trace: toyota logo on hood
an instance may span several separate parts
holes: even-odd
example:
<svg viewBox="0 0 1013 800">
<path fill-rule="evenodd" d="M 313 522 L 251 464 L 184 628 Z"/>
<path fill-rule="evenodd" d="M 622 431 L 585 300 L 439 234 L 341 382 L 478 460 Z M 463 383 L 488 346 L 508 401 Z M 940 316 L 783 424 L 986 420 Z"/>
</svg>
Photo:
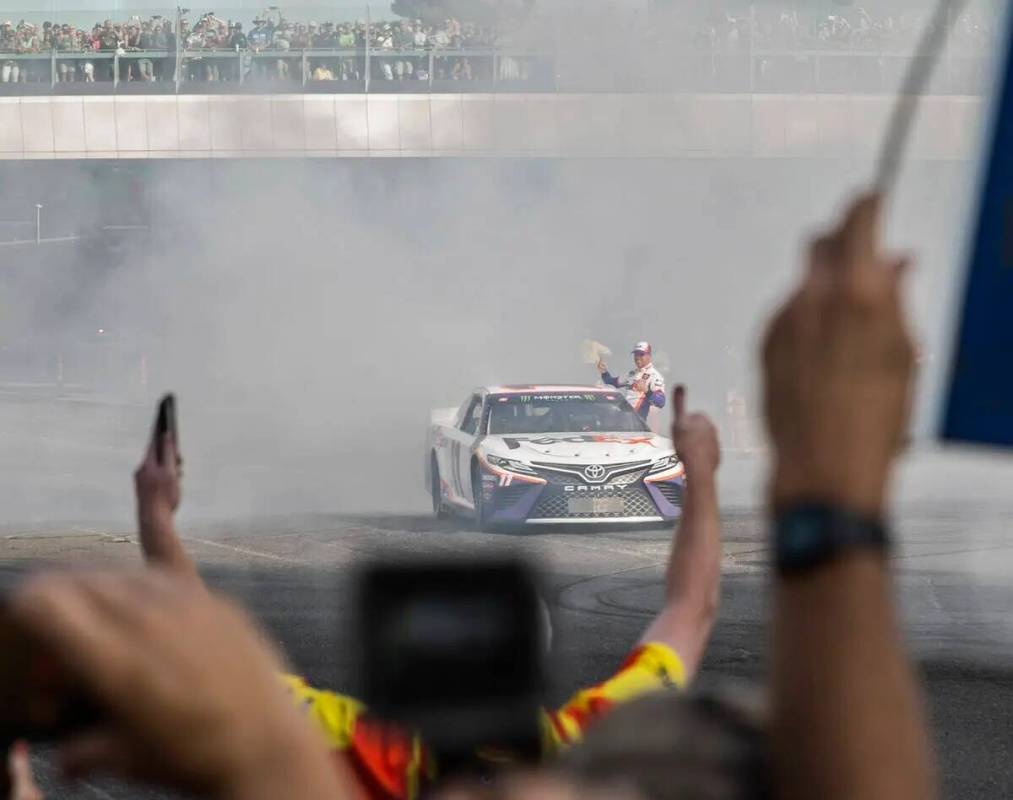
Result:
<svg viewBox="0 0 1013 800">
<path fill-rule="evenodd" d="M 606 473 L 605 467 L 598 464 L 593 464 L 586 467 L 583 471 L 585 477 L 590 481 L 594 482 L 601 481 L 604 477 Z"/>
</svg>

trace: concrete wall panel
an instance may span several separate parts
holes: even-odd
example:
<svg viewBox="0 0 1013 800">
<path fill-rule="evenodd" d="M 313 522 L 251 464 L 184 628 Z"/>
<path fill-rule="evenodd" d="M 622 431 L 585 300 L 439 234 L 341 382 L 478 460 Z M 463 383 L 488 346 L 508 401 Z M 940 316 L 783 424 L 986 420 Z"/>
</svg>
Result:
<svg viewBox="0 0 1013 800">
<path fill-rule="evenodd" d="M 87 152 L 118 152 L 115 116 L 115 104 L 111 97 L 84 97 L 83 101 L 85 144 Z"/>
<path fill-rule="evenodd" d="M 306 147 L 304 104 L 301 95 L 280 95 L 271 98 L 271 117 L 274 149 L 304 151 Z"/>
<path fill-rule="evenodd" d="M 54 148 L 54 137 L 51 105 L 46 98 L 23 98 L 21 102 L 21 123 L 25 154 L 53 153 Z"/>
<path fill-rule="evenodd" d="M 214 152 L 231 151 L 240 151 L 243 147 L 243 140 L 242 129 L 244 124 L 238 105 L 242 98 L 225 96 L 214 96 L 209 98 L 207 111 L 210 142 L 210 147 Z"/>
<path fill-rule="evenodd" d="M 399 121 L 398 116 L 398 97 L 394 95 L 369 95 L 366 99 L 369 150 L 374 151 L 396 151 L 400 149 Z"/>
<path fill-rule="evenodd" d="M 268 96 L 242 96 L 237 99 L 234 109 L 238 112 L 241 127 L 242 149 L 246 151 L 257 152 L 269 152 L 274 149 L 272 109 L 272 98 Z"/>
<path fill-rule="evenodd" d="M 433 95 L 430 101 L 430 116 L 432 143 L 432 147 L 436 152 L 455 151 L 460 151 L 463 147 L 464 134 L 462 112 L 462 100 L 460 95 Z"/>
<path fill-rule="evenodd" d="M 303 98 L 304 106 L 304 118 L 305 146 L 308 151 L 334 151 L 337 147 L 337 134 L 334 97 L 326 95 L 307 95 Z"/>
<path fill-rule="evenodd" d="M 0 102 L 0 152 L 18 154 L 22 153 L 24 149 L 24 143 L 22 131 L 21 108 L 19 100 L 15 98 L 2 98 Z"/>
<path fill-rule="evenodd" d="M 495 154 L 582 156 L 837 158 L 869 159 L 878 152 L 893 103 L 891 97 L 832 95 L 665 95 L 601 94 L 288 95 L 116 96 L 0 98 L 0 158 L 181 157 L 400 156 Z M 931 97 L 924 100 L 911 145 L 910 157 L 933 159 L 969 158 L 978 150 L 982 101 L 969 97 Z"/>
<path fill-rule="evenodd" d="M 398 101 L 398 116 L 400 131 L 400 148 L 404 151 L 410 151 L 414 153 L 426 153 L 432 149 L 432 141 L 429 98 L 425 96 L 406 95 L 400 97 Z"/>
<path fill-rule="evenodd" d="M 54 149 L 56 153 L 80 153 L 85 150 L 84 117 L 82 98 L 62 97 L 52 98 L 51 115 L 53 123 L 54 143 Z"/>
<path fill-rule="evenodd" d="M 117 149 L 126 154 L 145 153 L 149 149 L 146 108 L 147 98 L 130 96 L 117 96 L 115 103 L 115 117 Z"/>
<path fill-rule="evenodd" d="M 171 97 L 148 97 L 145 107 L 149 151 L 160 153 L 173 152 L 178 151 L 180 146 L 179 137 L 178 106 Z"/>
<path fill-rule="evenodd" d="M 205 96 L 179 96 L 178 104 L 179 150 L 184 151 L 195 151 L 207 153 L 212 147 L 209 105 L 209 98 Z"/>
<path fill-rule="evenodd" d="M 534 151 L 547 153 L 556 152 L 559 148 L 559 136 L 557 120 L 557 104 L 554 97 L 547 95 L 528 95 L 525 104 L 529 148 Z"/>
<path fill-rule="evenodd" d="M 338 146 L 339 150 L 363 152 L 368 151 L 370 146 L 369 125 L 365 96 L 340 96 L 335 96 L 335 117 Z"/>
<path fill-rule="evenodd" d="M 463 137 L 462 146 L 462 151 L 494 151 L 496 147 L 496 126 L 494 109 L 495 95 L 487 95 L 469 94 L 461 96 L 462 126 Z"/>
</svg>

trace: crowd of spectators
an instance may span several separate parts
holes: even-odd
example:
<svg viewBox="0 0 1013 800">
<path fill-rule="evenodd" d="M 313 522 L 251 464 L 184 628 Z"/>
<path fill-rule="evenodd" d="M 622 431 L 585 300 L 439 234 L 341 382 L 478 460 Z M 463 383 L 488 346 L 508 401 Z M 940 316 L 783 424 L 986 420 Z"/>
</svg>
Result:
<svg viewBox="0 0 1013 800">
<path fill-rule="evenodd" d="M 930 5 L 918 4 L 899 12 L 895 9 L 877 9 L 874 2 L 867 5 L 842 5 L 831 14 L 796 4 L 757 4 L 750 8 L 714 14 L 683 28 L 684 39 L 699 47 L 721 50 L 736 50 L 745 48 L 795 51 L 810 50 L 852 51 L 859 50 L 911 51 L 933 12 Z M 952 24 L 951 45 L 971 51 L 988 46 L 995 26 L 994 18 L 978 7 L 962 10 Z"/>
<path fill-rule="evenodd" d="M 436 26 L 417 20 L 366 22 L 298 22 L 285 19 L 279 10 L 266 10 L 248 25 L 207 13 L 192 22 L 185 16 L 176 21 L 157 15 L 145 20 L 135 16 L 122 23 L 108 19 L 88 29 L 46 21 L 39 26 L 21 19 L 15 26 L 9 19 L 0 25 L 0 53 L 57 55 L 57 82 L 113 80 L 112 59 L 88 58 L 89 54 L 118 54 L 120 81 L 175 80 L 178 61 L 183 80 L 302 79 L 302 51 L 319 52 L 308 65 L 308 80 L 364 80 L 366 44 L 375 58 L 374 78 L 385 80 L 429 80 L 429 51 L 448 52 L 433 60 L 434 77 L 441 80 L 472 79 L 479 70 L 473 56 L 451 54 L 456 51 L 493 48 L 498 44 L 498 35 L 492 28 L 451 18 Z M 0 80 L 6 84 L 51 79 L 50 67 L 40 59 L 3 60 Z M 328 58 L 321 54 L 330 51 L 356 51 L 354 55 Z M 275 56 L 257 58 L 264 52 Z M 383 55 L 398 52 L 398 58 Z"/>
<path fill-rule="evenodd" d="M 156 15 L 147 20 L 134 16 L 120 23 L 108 19 L 85 29 L 58 22 L 5 21 L 0 28 L 0 53 L 59 55 L 55 76 L 42 58 L 3 60 L 0 81 L 7 83 L 54 80 L 58 82 L 113 80 L 111 59 L 83 57 L 95 53 L 120 54 L 120 81 L 188 80 L 193 81 L 230 81 L 262 79 L 340 81 L 365 79 L 364 53 L 368 46 L 375 61 L 369 78 L 383 81 L 492 79 L 493 58 L 453 52 L 521 48 L 530 40 L 524 28 L 551 28 L 533 12 L 527 21 L 515 19 L 500 26 L 450 18 L 436 24 L 418 19 L 367 21 L 292 21 L 275 8 L 264 10 L 253 21 L 223 20 L 210 11 L 191 21 L 187 15 L 171 20 Z M 930 12 L 923 3 L 900 13 L 894 7 L 877 9 L 874 4 L 841 7 L 831 14 L 795 4 L 759 3 L 752 6 L 711 6 L 708 12 L 665 9 L 663 5 L 626 31 L 645 46 L 732 57 L 758 50 L 761 63 L 751 68 L 761 76 L 771 68 L 762 53 L 836 52 L 910 52 Z M 965 9 L 954 22 L 950 48 L 959 54 L 981 55 L 989 46 L 996 22 L 984 9 Z M 532 66 L 522 58 L 507 55 L 498 61 L 496 78 L 507 80 L 529 78 Z M 328 58 L 317 54 L 334 50 L 359 51 L 356 55 Z M 184 52 L 177 77 L 177 49 Z M 303 65 L 302 52 L 309 52 L 309 62 Z M 561 32 L 570 26 L 557 19 Z M 536 37 L 541 48 L 547 43 L 544 37 Z"/>
</svg>

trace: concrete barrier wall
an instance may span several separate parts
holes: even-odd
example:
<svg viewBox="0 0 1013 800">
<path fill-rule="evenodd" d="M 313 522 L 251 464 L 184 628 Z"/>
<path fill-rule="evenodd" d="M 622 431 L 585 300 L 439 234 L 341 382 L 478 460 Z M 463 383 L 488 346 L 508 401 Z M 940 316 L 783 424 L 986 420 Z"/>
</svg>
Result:
<svg viewBox="0 0 1013 800">
<path fill-rule="evenodd" d="M 281 157 L 302 156 L 467 156 L 472 155 L 670 157 L 804 157 L 867 158 L 877 150 L 893 101 L 891 97 L 836 95 L 482 94 L 438 94 L 434 95 L 334 95 L 43 97 L 0 98 L 0 159 Z M 925 97 L 911 151 L 913 158 L 964 159 L 976 148 L 982 100 L 966 96 Z"/>
</svg>

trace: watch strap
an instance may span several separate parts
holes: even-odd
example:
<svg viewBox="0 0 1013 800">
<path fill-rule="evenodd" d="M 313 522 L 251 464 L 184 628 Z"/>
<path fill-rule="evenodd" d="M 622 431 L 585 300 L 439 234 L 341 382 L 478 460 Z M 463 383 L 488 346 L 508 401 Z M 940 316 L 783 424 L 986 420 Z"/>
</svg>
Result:
<svg viewBox="0 0 1013 800">
<path fill-rule="evenodd" d="M 833 560 L 842 553 L 858 548 L 873 549 L 885 553 L 890 549 L 890 538 L 886 527 L 880 519 L 829 504 L 805 503 L 787 507 L 776 515 L 774 526 L 775 564 L 779 573 L 788 574 L 803 572 Z"/>
</svg>

